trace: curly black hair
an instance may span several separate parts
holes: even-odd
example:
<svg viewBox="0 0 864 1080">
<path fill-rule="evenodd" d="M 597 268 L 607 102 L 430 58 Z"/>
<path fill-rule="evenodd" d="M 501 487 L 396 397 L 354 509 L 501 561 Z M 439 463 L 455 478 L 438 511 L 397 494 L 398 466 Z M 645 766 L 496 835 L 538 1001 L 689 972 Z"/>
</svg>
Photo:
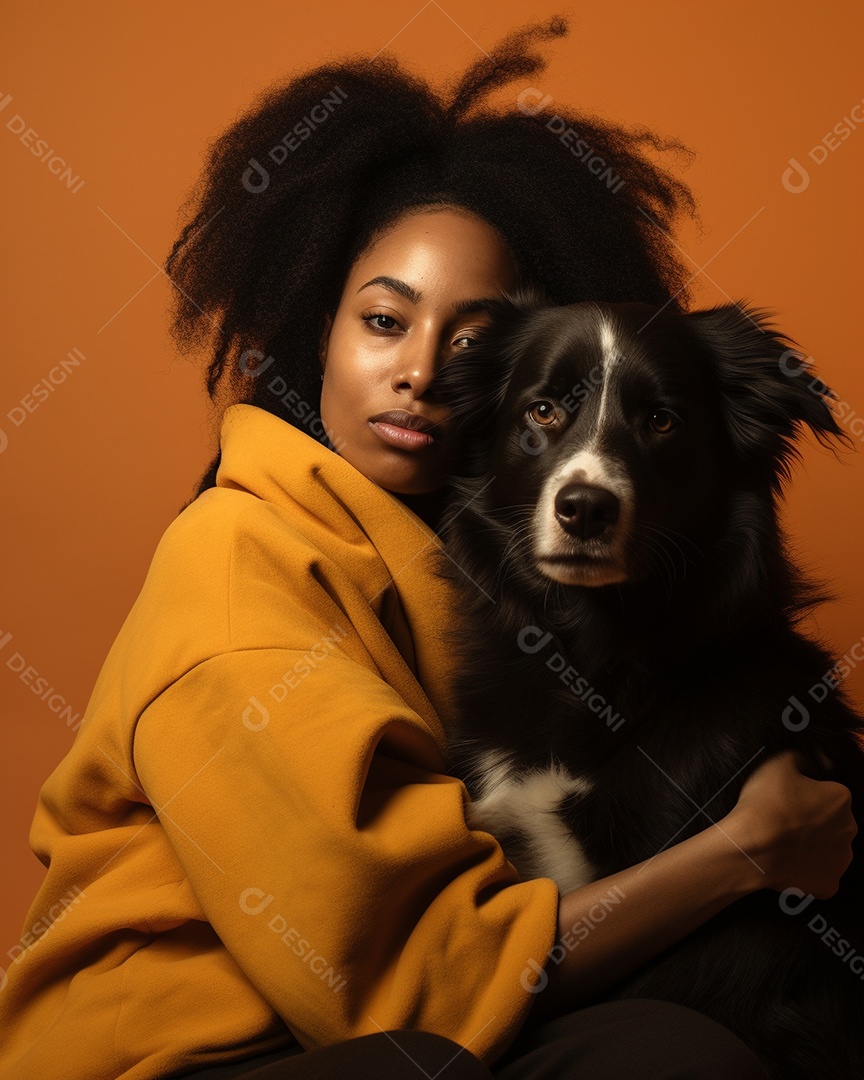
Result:
<svg viewBox="0 0 864 1080">
<path fill-rule="evenodd" d="M 440 94 L 389 57 L 353 57 L 319 67 L 263 92 L 240 118 L 211 144 L 202 175 L 180 209 L 188 215 L 165 266 L 176 288 L 170 331 L 181 352 L 204 347 L 210 358 L 205 385 L 212 401 L 218 393 L 271 411 L 332 447 L 320 424 L 309 424 L 320 413 L 320 343 L 328 314 L 335 313 L 349 268 L 376 236 L 404 212 L 442 203 L 474 212 L 499 231 L 524 278 L 540 285 L 554 304 L 593 299 L 681 305 L 688 301 L 687 276 L 670 234 L 682 209 L 695 216 L 695 202 L 688 186 L 646 157 L 645 148 L 693 156 L 687 147 L 642 128 L 628 129 L 557 107 L 526 85 L 505 110 L 480 105 L 490 92 L 543 70 L 547 61 L 533 49 L 536 42 L 566 35 L 566 19 L 556 17 L 512 32 Z M 219 453 L 200 481 L 194 497 L 215 484 Z M 291 396 L 274 393 L 273 386 L 293 388 Z"/>
</svg>

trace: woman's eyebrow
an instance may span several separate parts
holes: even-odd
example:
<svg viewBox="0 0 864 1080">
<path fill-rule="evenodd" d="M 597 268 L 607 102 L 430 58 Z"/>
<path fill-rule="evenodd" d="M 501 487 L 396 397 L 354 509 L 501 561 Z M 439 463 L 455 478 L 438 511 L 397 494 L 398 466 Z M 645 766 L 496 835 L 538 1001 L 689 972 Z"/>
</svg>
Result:
<svg viewBox="0 0 864 1080">
<path fill-rule="evenodd" d="M 404 297 L 416 305 L 421 301 L 422 294 L 406 282 L 387 276 L 382 275 L 372 279 L 360 287 L 357 291 L 359 292 L 368 287 L 375 285 L 380 285 Z"/>
<path fill-rule="evenodd" d="M 369 286 L 379 285 L 404 297 L 417 306 L 422 299 L 422 293 L 403 281 L 385 275 L 381 275 L 370 280 L 358 289 L 358 293 Z M 459 301 L 453 305 L 454 312 L 458 314 L 465 314 L 480 311 L 491 311 L 498 299 L 494 297 L 481 297 L 483 298 L 470 299 Z"/>
<path fill-rule="evenodd" d="M 464 314 L 482 311 L 492 312 L 495 306 L 500 304 L 500 298 L 492 297 L 482 297 L 457 302 L 454 306 L 454 309 L 457 314 Z"/>
</svg>

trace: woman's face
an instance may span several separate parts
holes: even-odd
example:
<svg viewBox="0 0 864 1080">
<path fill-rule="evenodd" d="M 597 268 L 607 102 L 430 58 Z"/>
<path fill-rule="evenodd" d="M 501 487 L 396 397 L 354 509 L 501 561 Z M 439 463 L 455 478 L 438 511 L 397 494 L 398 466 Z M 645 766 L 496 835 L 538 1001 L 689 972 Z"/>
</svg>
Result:
<svg viewBox="0 0 864 1080">
<path fill-rule="evenodd" d="M 405 215 L 386 231 L 356 261 L 350 272 L 338 307 L 323 344 L 324 374 L 320 412 L 326 432 L 338 453 L 379 486 L 397 494 L 421 494 L 441 488 L 458 457 L 459 444 L 445 426 L 428 434 L 405 427 L 419 418 L 437 426 L 447 418 L 447 408 L 431 399 L 428 390 L 437 370 L 461 350 L 470 347 L 473 334 L 490 319 L 484 305 L 518 283 L 515 266 L 503 242 L 490 225 L 469 213 L 446 209 L 430 209 Z"/>
</svg>

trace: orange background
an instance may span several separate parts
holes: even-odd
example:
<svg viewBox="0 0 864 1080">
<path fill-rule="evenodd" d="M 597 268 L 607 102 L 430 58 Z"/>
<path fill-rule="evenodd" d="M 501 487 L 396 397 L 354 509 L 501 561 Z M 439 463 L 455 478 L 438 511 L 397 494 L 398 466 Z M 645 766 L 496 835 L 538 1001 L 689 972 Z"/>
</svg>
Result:
<svg viewBox="0 0 864 1080">
<path fill-rule="evenodd" d="M 216 416 L 205 397 L 201 363 L 177 356 L 165 328 L 171 287 L 161 269 L 175 234 L 179 204 L 198 174 L 206 145 L 271 82 L 353 51 L 371 55 L 385 48 L 435 82 L 459 71 L 513 27 L 565 10 L 550 4 L 420 0 L 338 0 L 299 7 L 280 2 L 96 0 L 6 0 L 0 69 L 0 152 L 4 191 L 3 301 L 7 311 L 0 389 L 0 424 L 9 439 L 0 457 L 5 518 L 0 627 L 2 818 L 6 886 L 0 894 L 0 968 L 45 871 L 26 843 L 39 788 L 72 742 L 73 732 L 12 669 L 26 662 L 82 716 L 100 667 L 143 582 L 154 549 L 216 450 Z M 863 98 L 859 54 L 864 11 L 857 2 L 620 0 L 572 7 L 570 36 L 548 46 L 549 68 L 507 94 L 532 84 L 562 103 L 683 140 L 698 156 L 681 175 L 699 199 L 702 230 L 690 224 L 677 237 L 692 262 L 695 307 L 743 297 L 775 310 L 777 323 L 816 359 L 820 372 L 857 415 L 864 413 L 864 366 L 861 362 L 861 186 L 864 175 L 864 124 L 830 150 L 810 152 Z M 842 655 L 864 636 L 864 572 L 861 561 L 864 465 L 857 453 L 837 458 L 809 442 L 788 500 L 788 531 L 807 565 L 830 578 L 841 601 L 819 610 L 809 624 Z M 8 126 L 15 114 L 67 163 L 84 182 L 73 193 Z M 73 348 L 85 357 L 19 425 L 8 416 Z M 810 170 L 807 189 L 793 194 L 780 181 L 793 156 Z M 863 664 L 845 683 L 864 707 Z"/>
</svg>

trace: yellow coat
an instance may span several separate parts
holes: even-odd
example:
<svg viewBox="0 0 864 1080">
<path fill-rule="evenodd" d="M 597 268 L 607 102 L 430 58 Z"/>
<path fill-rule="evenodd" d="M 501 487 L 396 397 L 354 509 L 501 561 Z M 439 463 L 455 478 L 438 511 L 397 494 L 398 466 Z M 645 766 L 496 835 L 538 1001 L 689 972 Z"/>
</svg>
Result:
<svg viewBox="0 0 864 1080">
<path fill-rule="evenodd" d="M 405 506 L 304 432 L 260 408 L 240 403 L 226 409 L 221 432 L 222 460 L 216 483 L 174 519 L 159 543 L 142 589 L 104 663 L 74 744 L 41 789 L 29 842 L 48 870 L 0 989 L 0 1076 L 5 1080 L 138 1080 L 255 1056 L 296 1042 L 309 1049 L 381 1029 L 418 1028 L 447 1035 L 490 1063 L 504 1052 L 528 1014 L 533 963 L 542 965 L 556 933 L 558 892 L 550 879 L 522 882 L 489 834 L 467 830 L 462 782 L 442 774 L 449 656 L 440 636 L 455 610 L 450 587 L 432 574 L 437 536 Z"/>
</svg>

